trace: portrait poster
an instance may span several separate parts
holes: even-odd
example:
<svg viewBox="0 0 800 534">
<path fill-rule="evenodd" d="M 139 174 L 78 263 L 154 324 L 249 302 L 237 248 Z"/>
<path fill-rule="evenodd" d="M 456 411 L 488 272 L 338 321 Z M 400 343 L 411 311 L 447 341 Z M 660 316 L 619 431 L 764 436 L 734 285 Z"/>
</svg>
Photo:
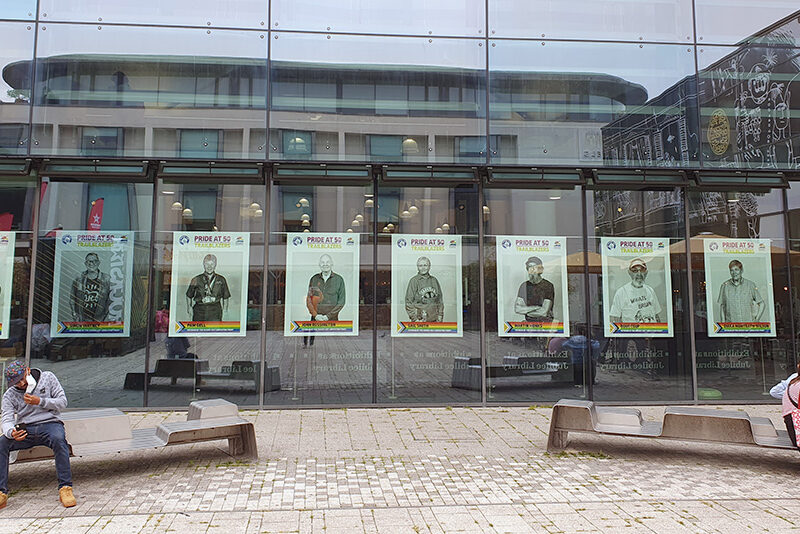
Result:
<svg viewBox="0 0 800 534">
<path fill-rule="evenodd" d="M 169 337 L 204 337 L 245 336 L 249 261 L 249 233 L 211 232 L 174 232 L 173 239 L 172 274 L 170 286 Z"/>
<path fill-rule="evenodd" d="M 57 231 L 55 237 L 55 250 L 51 318 L 51 337 L 128 337 L 130 332 L 130 318 L 133 265 L 133 235 L 127 232 Z"/>
<path fill-rule="evenodd" d="M 496 236 L 497 292 L 498 335 L 504 337 L 569 337 L 568 288 L 566 257 L 566 237 L 518 236 Z"/>
<path fill-rule="evenodd" d="M 771 257 L 771 241 L 767 239 L 713 239 L 703 239 L 706 286 L 706 298 L 708 335 L 712 337 L 776 337 Z"/>
<path fill-rule="evenodd" d="M 673 337 L 673 327 L 671 272 L 668 238 L 627 237 L 621 238 L 602 237 L 601 241 L 602 257 L 604 325 L 606 337 Z"/>
<path fill-rule="evenodd" d="M 10 316 L 14 263 L 15 241 L 15 232 L 0 232 L 0 339 L 8 339 L 10 330 Z"/>
<path fill-rule="evenodd" d="M 358 233 L 288 233 L 286 249 L 286 279 L 284 325 L 284 336 L 358 336 L 359 303 L 360 243 Z"/>
<path fill-rule="evenodd" d="M 461 236 L 456 235 L 392 234 L 391 313 L 391 337 L 463 337 Z"/>
</svg>

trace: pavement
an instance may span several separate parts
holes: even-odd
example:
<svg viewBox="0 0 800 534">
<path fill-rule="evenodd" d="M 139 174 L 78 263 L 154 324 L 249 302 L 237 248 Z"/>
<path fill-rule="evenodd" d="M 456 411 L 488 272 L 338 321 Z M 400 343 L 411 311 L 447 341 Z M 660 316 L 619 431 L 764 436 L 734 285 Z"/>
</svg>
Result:
<svg viewBox="0 0 800 534">
<path fill-rule="evenodd" d="M 14 465 L 9 469 L 11 494 L 7 508 L 0 511 L 0 532 L 108 533 L 112 532 L 307 533 L 379 533 L 676 532 L 783 532 L 800 530 L 800 456 L 795 452 L 713 444 L 573 434 L 567 450 L 552 455 L 545 451 L 551 408 L 529 407 L 315 409 L 243 411 L 243 416 L 255 422 L 260 456 L 257 461 L 242 461 L 227 455 L 224 442 L 171 447 L 167 449 L 73 459 L 72 466 L 77 507 L 65 509 L 58 504 L 54 465 L 51 461 Z M 185 412 L 130 412 L 131 425 L 139 427 L 185 418 Z M 769 417 L 782 428 L 779 407 L 775 405 L 712 407 L 744 410 L 753 415 Z M 641 407 L 647 419 L 659 418 L 664 407 Z"/>
</svg>

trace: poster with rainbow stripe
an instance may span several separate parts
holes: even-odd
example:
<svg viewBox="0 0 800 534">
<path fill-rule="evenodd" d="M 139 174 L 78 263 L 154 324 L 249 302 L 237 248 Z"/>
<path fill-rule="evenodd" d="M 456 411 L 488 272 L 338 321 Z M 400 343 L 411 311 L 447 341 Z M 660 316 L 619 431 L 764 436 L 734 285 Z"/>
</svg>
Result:
<svg viewBox="0 0 800 534">
<path fill-rule="evenodd" d="M 463 289 L 461 235 L 393 234 L 392 238 L 391 309 L 391 337 L 463 337 L 462 295 Z"/>
<path fill-rule="evenodd" d="M 8 232 L 0 232 L 0 339 L 9 339 L 9 329 L 11 301 L 13 279 L 15 244 L 15 232 L 12 231 Z"/>
<path fill-rule="evenodd" d="M 174 232 L 173 237 L 173 248 L 168 336 L 173 337 L 214 337 L 245 336 L 249 261 L 249 232 Z"/>
<path fill-rule="evenodd" d="M 569 337 L 568 285 L 566 252 L 567 242 L 565 237 L 539 236 L 498 235 L 496 241 L 498 335 L 502 337 Z"/>
<path fill-rule="evenodd" d="M 775 337 L 776 333 L 771 256 L 772 248 L 770 239 L 707 238 L 703 240 L 708 336 L 713 337 Z M 786 250 L 780 249 L 781 256 Z"/>
<path fill-rule="evenodd" d="M 91 230 L 87 231 L 57 231 L 55 238 L 55 253 L 53 273 L 53 291 L 50 329 L 52 337 L 128 337 L 130 333 L 131 295 L 133 271 L 133 256 L 134 234 L 130 232 L 105 232 Z"/>
<path fill-rule="evenodd" d="M 286 280 L 284 322 L 284 337 L 308 336 L 357 336 L 359 331 L 359 315 L 360 235 L 356 233 L 303 232 L 299 233 L 287 233 L 286 254 Z"/>
<path fill-rule="evenodd" d="M 604 324 L 606 337 L 673 337 L 673 310 L 669 237 L 602 237 L 600 242 L 602 259 Z"/>
</svg>

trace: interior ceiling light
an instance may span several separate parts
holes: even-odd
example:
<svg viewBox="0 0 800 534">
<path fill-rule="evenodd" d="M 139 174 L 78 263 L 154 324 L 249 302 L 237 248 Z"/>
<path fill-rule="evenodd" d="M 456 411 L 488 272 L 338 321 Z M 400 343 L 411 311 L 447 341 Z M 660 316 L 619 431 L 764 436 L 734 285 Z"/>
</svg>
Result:
<svg viewBox="0 0 800 534">
<path fill-rule="evenodd" d="M 374 200 L 371 198 L 367 198 L 364 204 L 365 208 L 372 208 L 374 205 Z"/>
<path fill-rule="evenodd" d="M 308 221 L 310 220 L 310 216 L 307 214 L 302 214 L 301 216 L 301 220 L 304 221 Z"/>
<path fill-rule="evenodd" d="M 193 215 L 193 213 L 191 209 L 189 208 L 185 208 L 182 213 L 183 216 L 186 217 L 192 217 Z"/>
<path fill-rule="evenodd" d="M 402 152 L 405 154 L 415 154 L 419 152 L 419 147 L 417 141 L 410 137 L 402 140 Z"/>
<path fill-rule="evenodd" d="M 409 210 L 408 202 L 404 204 L 404 208 L 402 211 L 399 216 L 404 219 L 409 219 L 412 215 Z"/>
<path fill-rule="evenodd" d="M 306 220 L 302 220 L 301 222 L 301 226 L 305 227 L 309 227 L 310 225 L 310 221 Z"/>
<path fill-rule="evenodd" d="M 443 223 L 441 227 L 444 232 L 449 232 L 450 228 L 450 226 L 447 222 Z"/>
<path fill-rule="evenodd" d="M 171 210 L 176 211 L 182 211 L 183 209 L 183 207 L 181 203 L 177 201 L 175 202 L 173 202 L 171 206 Z"/>
<path fill-rule="evenodd" d="M 309 207 L 309 200 L 304 197 L 299 199 L 298 203 L 300 206 L 301 207 Z"/>
<path fill-rule="evenodd" d="M 356 227 L 360 226 L 360 222 L 358 220 L 354 219 L 351 223 L 351 226 Z"/>
<path fill-rule="evenodd" d="M 441 227 L 436 227 L 434 231 L 436 234 L 440 234 L 444 232 L 443 231 Z"/>
<path fill-rule="evenodd" d="M 355 216 L 355 220 L 360 221 L 358 222 L 363 222 L 364 216 L 360 214 L 358 214 Z"/>
</svg>

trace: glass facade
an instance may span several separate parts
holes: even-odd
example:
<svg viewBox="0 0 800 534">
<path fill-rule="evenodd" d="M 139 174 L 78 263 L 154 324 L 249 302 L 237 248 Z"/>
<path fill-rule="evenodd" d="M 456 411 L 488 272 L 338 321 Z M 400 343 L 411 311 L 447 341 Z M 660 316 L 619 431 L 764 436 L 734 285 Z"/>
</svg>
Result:
<svg viewBox="0 0 800 534">
<path fill-rule="evenodd" d="M 800 254 L 800 18 L 796 2 L 727 0 L 555 1 L 550 0 L 357 1 L 139 2 L 135 7 L 92 0 L 44 0 L 0 5 L 0 360 L 23 357 L 60 375 L 74 406 L 185 406 L 191 399 L 223 396 L 245 406 L 548 402 L 570 397 L 612 402 L 760 401 L 770 385 L 794 368 L 800 313 L 796 254 Z"/>
</svg>

